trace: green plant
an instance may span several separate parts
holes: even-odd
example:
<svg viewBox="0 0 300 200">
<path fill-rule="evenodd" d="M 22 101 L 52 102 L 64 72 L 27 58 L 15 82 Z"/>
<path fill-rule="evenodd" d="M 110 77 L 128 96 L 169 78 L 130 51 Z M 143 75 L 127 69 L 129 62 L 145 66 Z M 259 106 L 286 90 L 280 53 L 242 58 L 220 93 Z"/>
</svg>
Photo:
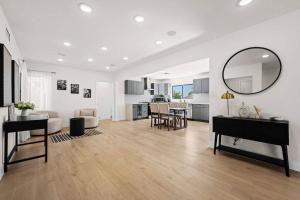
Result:
<svg viewBox="0 0 300 200">
<path fill-rule="evenodd" d="M 181 98 L 181 93 L 179 92 L 173 92 L 173 98 L 176 99 L 181 99 L 182 97 Z"/>
<path fill-rule="evenodd" d="M 16 104 L 15 103 L 15 107 L 20 110 L 25 110 L 29 109 L 33 110 L 35 106 L 33 103 L 29 102 L 20 102 Z"/>
</svg>

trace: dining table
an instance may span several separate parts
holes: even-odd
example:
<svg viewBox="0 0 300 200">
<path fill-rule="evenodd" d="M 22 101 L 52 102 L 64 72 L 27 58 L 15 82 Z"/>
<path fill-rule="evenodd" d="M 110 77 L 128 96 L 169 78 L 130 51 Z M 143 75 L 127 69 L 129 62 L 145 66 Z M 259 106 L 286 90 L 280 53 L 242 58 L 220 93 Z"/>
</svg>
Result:
<svg viewBox="0 0 300 200">
<path fill-rule="evenodd" d="M 172 112 L 176 115 L 177 114 L 183 113 L 184 126 L 182 127 L 181 125 L 180 128 L 177 127 L 175 122 L 175 128 L 176 130 L 179 129 L 187 128 L 187 111 L 191 108 L 184 107 L 180 108 L 182 107 L 171 107 L 173 108 L 169 108 L 170 112 Z"/>
</svg>

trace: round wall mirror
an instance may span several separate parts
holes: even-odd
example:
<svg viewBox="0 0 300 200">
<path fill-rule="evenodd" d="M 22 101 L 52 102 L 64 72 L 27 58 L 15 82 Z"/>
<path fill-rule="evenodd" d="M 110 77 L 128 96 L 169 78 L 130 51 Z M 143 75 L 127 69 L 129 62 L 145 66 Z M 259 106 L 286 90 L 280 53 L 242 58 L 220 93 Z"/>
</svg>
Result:
<svg viewBox="0 0 300 200">
<path fill-rule="evenodd" d="M 226 63 L 223 69 L 223 80 L 227 87 L 234 92 L 247 95 L 251 94 L 255 94 L 263 91 L 271 87 L 278 79 L 281 73 L 282 65 L 280 59 L 277 54 L 270 50 L 266 48 L 260 47 L 252 47 L 250 48 L 244 49 L 234 54 Z"/>
</svg>

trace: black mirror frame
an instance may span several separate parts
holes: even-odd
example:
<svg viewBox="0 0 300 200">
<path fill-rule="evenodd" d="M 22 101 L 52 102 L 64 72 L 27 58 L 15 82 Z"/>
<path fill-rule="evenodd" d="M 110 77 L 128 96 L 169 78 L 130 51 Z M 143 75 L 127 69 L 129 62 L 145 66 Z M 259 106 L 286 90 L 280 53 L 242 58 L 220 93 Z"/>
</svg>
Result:
<svg viewBox="0 0 300 200">
<path fill-rule="evenodd" d="M 282 68 L 282 63 L 278 55 L 273 51 L 267 48 L 263 47 L 248 47 L 250 48 L 246 48 L 239 51 L 230 57 L 225 64 L 222 71 L 222 75 L 223 81 L 227 88 L 233 92 L 242 95 L 251 95 L 261 93 L 265 91 L 274 85 L 278 80 L 281 74 Z M 272 84 L 264 89 L 260 91 L 251 93 L 244 93 L 238 92 L 230 88 L 226 83 L 224 76 L 225 69 L 227 65 L 231 60 L 233 58 L 240 53 L 251 49 L 261 49 L 269 51 L 275 55 L 279 62 L 280 66 L 280 70 L 277 77 L 276 78 Z"/>
</svg>

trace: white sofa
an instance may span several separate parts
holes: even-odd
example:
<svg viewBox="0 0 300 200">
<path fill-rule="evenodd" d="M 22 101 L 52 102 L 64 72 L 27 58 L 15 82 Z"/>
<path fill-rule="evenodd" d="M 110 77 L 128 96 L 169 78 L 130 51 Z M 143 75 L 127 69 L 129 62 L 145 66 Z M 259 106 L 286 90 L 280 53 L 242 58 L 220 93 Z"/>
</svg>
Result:
<svg viewBox="0 0 300 200">
<path fill-rule="evenodd" d="M 48 134 L 53 134 L 58 132 L 62 130 L 63 126 L 63 119 L 58 116 L 60 115 L 56 112 L 52 111 L 38 111 L 30 114 L 33 115 L 46 115 L 48 118 Z M 30 131 L 31 136 L 37 136 L 44 135 L 44 130 L 42 129 L 38 129 L 40 130 L 34 130 Z"/>
<path fill-rule="evenodd" d="M 97 111 L 96 109 L 92 109 L 88 108 L 90 109 L 86 108 L 88 109 L 80 109 L 75 111 L 75 115 L 73 116 L 77 117 L 81 117 L 85 119 L 85 128 L 96 128 L 98 125 L 98 120 Z"/>
</svg>

